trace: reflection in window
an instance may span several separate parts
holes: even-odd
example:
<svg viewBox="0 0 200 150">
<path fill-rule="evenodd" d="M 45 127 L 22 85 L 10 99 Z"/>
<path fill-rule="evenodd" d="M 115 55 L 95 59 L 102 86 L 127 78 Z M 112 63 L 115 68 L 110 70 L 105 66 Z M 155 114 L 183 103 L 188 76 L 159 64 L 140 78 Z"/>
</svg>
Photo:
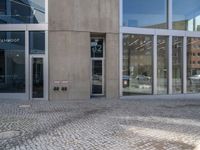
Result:
<svg viewBox="0 0 200 150">
<path fill-rule="evenodd" d="M 6 0 L 1 0 L 0 3 L 0 16 L 4 16 L 6 13 Z M 4 24 L 6 22 L 0 19 L 0 24 Z"/>
<path fill-rule="evenodd" d="M 157 57 L 158 61 L 157 66 L 157 84 L 158 94 L 167 94 L 168 90 L 168 37 L 164 36 L 158 36 L 157 47 Z"/>
<path fill-rule="evenodd" d="M 29 43 L 30 49 L 29 47 L 30 51 L 30 54 L 45 54 L 45 32 L 43 31 L 31 31 L 29 34 L 29 39 L 30 37 L 29 42 Z"/>
<path fill-rule="evenodd" d="M 156 28 L 160 28 L 165 29 L 167 28 L 167 0 L 149 0 L 151 1 L 145 0 L 123 0 L 123 26 L 134 27 Z"/>
<path fill-rule="evenodd" d="M 0 3 L 0 23 L 3 24 L 11 24 L 16 23 L 14 24 L 29 23 L 44 23 L 45 21 L 45 0 L 5 0 L 1 0 Z"/>
<path fill-rule="evenodd" d="M 173 46 L 172 53 L 173 59 L 172 57 L 173 77 L 172 83 L 173 85 L 173 92 L 174 94 L 181 93 L 182 93 L 182 65 L 183 43 L 183 38 L 181 37 L 173 37 Z"/>
<path fill-rule="evenodd" d="M 103 39 L 98 39 L 92 38 L 91 41 L 91 57 L 94 58 L 102 58 L 103 56 Z"/>
<path fill-rule="evenodd" d="M 173 0 L 173 29 L 180 30 L 196 31 L 200 31 L 200 5 L 199 0 Z"/>
<path fill-rule="evenodd" d="M 25 33 L 23 32 L 0 32 L 0 93 L 24 93 L 25 91 Z"/>
<path fill-rule="evenodd" d="M 143 35 L 134 35 L 124 34 L 123 39 L 123 95 L 147 94 L 152 94 L 152 61 L 153 41 L 153 36 Z"/>
<path fill-rule="evenodd" d="M 200 43 L 200 39 L 198 38 L 188 38 L 187 43 L 187 63 L 188 61 L 187 68 L 187 92 L 190 93 L 199 93 L 200 91 L 200 64 L 196 63 L 197 58 L 194 56 L 193 55 L 194 51 L 196 53 L 199 53 L 200 52 L 200 48 L 197 49 L 192 47 L 194 47 L 194 45 L 199 45 Z M 190 63 L 191 62 L 193 63 Z"/>
<path fill-rule="evenodd" d="M 6 0 L 1 0 L 0 5 L 0 15 L 4 15 L 6 10 Z"/>
</svg>

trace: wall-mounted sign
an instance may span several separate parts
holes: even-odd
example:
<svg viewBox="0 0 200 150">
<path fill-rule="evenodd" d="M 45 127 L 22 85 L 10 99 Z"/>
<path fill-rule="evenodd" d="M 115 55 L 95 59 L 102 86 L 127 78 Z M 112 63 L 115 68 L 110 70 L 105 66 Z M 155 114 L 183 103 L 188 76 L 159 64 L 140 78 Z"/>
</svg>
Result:
<svg viewBox="0 0 200 150">
<path fill-rule="evenodd" d="M 60 83 L 64 84 L 68 84 L 68 81 L 63 81 Z"/>
<path fill-rule="evenodd" d="M 53 81 L 54 84 L 60 84 L 60 81 Z"/>
<path fill-rule="evenodd" d="M 25 32 L 21 31 L 13 31 L 9 32 L 11 31 L 5 32 L 7 31 L 1 31 L 0 34 L 0 49 L 5 50 L 19 50 L 17 51 L 23 50 L 24 52 L 25 48 Z"/>
</svg>

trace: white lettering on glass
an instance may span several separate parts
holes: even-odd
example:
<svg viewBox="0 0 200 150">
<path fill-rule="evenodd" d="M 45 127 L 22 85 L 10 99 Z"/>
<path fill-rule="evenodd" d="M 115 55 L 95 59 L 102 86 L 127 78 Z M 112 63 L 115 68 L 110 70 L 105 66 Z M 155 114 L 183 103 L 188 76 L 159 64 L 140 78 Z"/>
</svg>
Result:
<svg viewBox="0 0 200 150">
<path fill-rule="evenodd" d="M 16 43 L 20 41 L 20 39 L 18 38 L 14 39 L 0 39 L 0 43 Z"/>
</svg>

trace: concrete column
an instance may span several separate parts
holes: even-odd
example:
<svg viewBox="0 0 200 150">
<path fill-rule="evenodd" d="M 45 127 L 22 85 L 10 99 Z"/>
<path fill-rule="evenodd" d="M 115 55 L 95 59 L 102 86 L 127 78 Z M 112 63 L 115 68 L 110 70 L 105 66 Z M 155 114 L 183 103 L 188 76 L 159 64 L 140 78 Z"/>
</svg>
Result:
<svg viewBox="0 0 200 150">
<path fill-rule="evenodd" d="M 105 61 L 106 67 L 106 98 L 110 99 L 114 99 L 119 97 L 119 34 L 106 34 L 106 57 Z"/>
</svg>

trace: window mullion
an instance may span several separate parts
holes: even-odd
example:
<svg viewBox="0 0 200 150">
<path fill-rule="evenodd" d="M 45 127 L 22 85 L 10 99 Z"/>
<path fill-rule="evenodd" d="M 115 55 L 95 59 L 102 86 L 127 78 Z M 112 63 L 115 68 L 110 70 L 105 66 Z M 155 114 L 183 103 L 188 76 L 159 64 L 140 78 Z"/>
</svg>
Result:
<svg viewBox="0 0 200 150">
<path fill-rule="evenodd" d="M 168 7 L 167 11 L 168 10 L 167 14 L 168 12 L 168 29 L 171 30 L 172 30 L 173 26 L 171 25 L 173 24 L 172 19 L 172 0 L 169 0 L 167 1 L 168 5 L 167 5 Z"/>
</svg>

